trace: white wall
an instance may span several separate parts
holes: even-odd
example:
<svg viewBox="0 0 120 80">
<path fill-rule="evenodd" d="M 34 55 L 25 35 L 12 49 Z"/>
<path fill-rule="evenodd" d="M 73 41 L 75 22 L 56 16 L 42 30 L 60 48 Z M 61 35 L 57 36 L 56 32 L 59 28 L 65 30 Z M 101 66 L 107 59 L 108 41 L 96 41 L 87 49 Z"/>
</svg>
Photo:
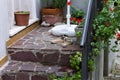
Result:
<svg viewBox="0 0 120 80">
<path fill-rule="evenodd" d="M 0 14 L 0 59 L 6 55 L 7 54 L 6 47 L 6 41 L 8 40 L 9 36 L 9 30 L 10 26 L 8 14 L 8 0 L 1 0 L 0 5 L 0 11 L 1 9 Z M 36 7 L 37 17 L 39 17 L 39 12 L 40 14 L 39 10 L 40 12 L 40 7 L 41 1 L 40 0 L 36 0 L 36 5 L 37 3 Z"/>
<path fill-rule="evenodd" d="M 88 0 L 70 0 L 72 1 L 72 5 L 74 5 L 78 8 L 84 10 L 86 14 L 88 2 Z M 44 0 L 40 0 L 42 4 L 40 5 L 43 7 L 47 6 L 46 5 Z M 64 14 L 66 17 L 66 8 L 64 8 Z"/>
<path fill-rule="evenodd" d="M 110 51 L 109 56 L 108 62 L 109 60 L 108 65 L 109 66 L 108 69 L 109 69 L 108 72 L 110 75 L 111 73 L 111 71 L 113 66 L 113 62 L 118 54 L 120 53 L 118 52 L 114 52 Z M 111 39 L 111 43 L 110 47 L 112 47 L 115 43 L 114 44 L 115 39 Z M 120 49 L 120 46 L 118 46 L 118 49 Z"/>
<path fill-rule="evenodd" d="M 70 0 L 72 1 L 72 5 L 74 5 L 78 7 L 80 9 L 84 10 L 86 13 L 88 2 L 88 0 Z"/>
<path fill-rule="evenodd" d="M 42 6 L 42 2 L 41 4 L 42 0 L 36 0 L 36 7 L 37 17 L 40 18 L 40 10 Z"/>
<path fill-rule="evenodd" d="M 0 5 L 0 11 L 1 9 L 0 14 L 0 59 L 5 56 L 7 52 L 6 49 L 6 40 L 8 39 L 9 33 L 8 35 L 9 31 L 8 33 L 9 29 L 9 25 L 8 16 L 8 12 L 7 1 L 9 0 L 1 0 Z"/>
</svg>

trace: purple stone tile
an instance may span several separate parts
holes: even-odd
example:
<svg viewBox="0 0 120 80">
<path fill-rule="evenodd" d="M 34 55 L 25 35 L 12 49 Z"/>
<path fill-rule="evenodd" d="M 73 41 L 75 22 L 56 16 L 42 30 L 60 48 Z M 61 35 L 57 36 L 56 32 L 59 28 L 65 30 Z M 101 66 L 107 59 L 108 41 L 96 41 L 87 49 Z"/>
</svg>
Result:
<svg viewBox="0 0 120 80">
<path fill-rule="evenodd" d="M 15 76 L 13 75 L 3 74 L 2 76 L 2 80 L 15 80 Z"/>
<path fill-rule="evenodd" d="M 30 39 L 34 36 L 30 35 L 27 35 L 22 38 L 24 39 Z"/>
<path fill-rule="evenodd" d="M 30 44 L 26 44 L 25 47 L 27 49 L 40 49 L 45 47 L 45 45 L 43 44 L 36 45 L 34 44 L 35 45 Z"/>
<path fill-rule="evenodd" d="M 73 73 L 74 71 L 74 69 L 73 69 L 68 66 L 62 66 L 59 70 L 59 72 L 64 72 Z"/>
<path fill-rule="evenodd" d="M 26 63 L 22 65 L 20 71 L 34 71 L 35 69 L 35 64 L 31 63 Z"/>
<path fill-rule="evenodd" d="M 31 39 L 30 39 L 25 43 L 29 42 L 27 43 L 32 43 L 36 40 L 33 38 Z"/>
<path fill-rule="evenodd" d="M 20 66 L 8 66 L 10 65 L 6 66 L 4 70 L 7 71 L 18 71 Z"/>
<path fill-rule="evenodd" d="M 47 47 L 45 48 L 48 49 L 53 50 L 57 50 L 61 49 L 61 46 L 56 46 L 56 44 L 53 44 L 49 42 L 46 42 Z"/>
<path fill-rule="evenodd" d="M 36 69 L 37 72 L 43 72 L 50 73 L 54 73 L 59 71 L 60 67 L 56 66 L 37 66 Z"/>
<path fill-rule="evenodd" d="M 16 45 L 14 44 L 10 47 L 13 48 L 21 48 L 22 45 Z"/>
<path fill-rule="evenodd" d="M 27 73 L 16 73 L 16 80 L 29 80 L 29 74 Z"/>
<path fill-rule="evenodd" d="M 64 66 L 65 65 L 69 65 L 70 63 L 69 64 L 70 56 L 69 58 L 70 54 L 61 54 L 61 59 L 60 57 L 59 65 Z"/>
<path fill-rule="evenodd" d="M 49 76 L 43 75 L 36 75 L 32 76 L 32 79 L 30 80 L 49 80 L 48 77 Z"/>
<path fill-rule="evenodd" d="M 30 51 L 19 51 L 21 52 L 16 52 L 16 53 L 11 55 L 11 59 L 13 60 L 24 61 L 28 61 L 37 62 L 38 61 L 34 54 Z"/>
<path fill-rule="evenodd" d="M 31 32 L 30 35 L 37 35 L 39 33 L 35 31 L 35 30 Z"/>
<path fill-rule="evenodd" d="M 39 62 L 42 62 L 43 60 L 43 54 L 42 54 L 38 52 L 37 51 L 36 55 Z"/>
<path fill-rule="evenodd" d="M 47 70 L 49 71 L 47 72 L 51 73 L 55 73 L 59 71 L 60 67 L 56 66 L 53 66 Z"/>
<path fill-rule="evenodd" d="M 64 48 L 61 49 L 64 51 L 76 51 L 81 50 L 80 46 L 75 44 L 71 44 L 73 45 L 70 45 Z"/>
<path fill-rule="evenodd" d="M 39 32 L 45 32 L 49 30 L 47 29 L 48 27 L 47 28 L 41 27 L 41 29 L 39 29 Z"/>
<path fill-rule="evenodd" d="M 13 51 L 9 50 L 8 51 L 9 54 L 11 54 L 15 52 L 12 50 Z"/>
<path fill-rule="evenodd" d="M 57 64 L 59 59 L 59 54 L 55 53 L 53 54 L 46 54 L 44 57 L 44 62 L 43 60 L 44 63 L 53 64 Z"/>
<path fill-rule="evenodd" d="M 37 66 L 36 69 L 37 72 L 44 72 L 48 71 L 49 66 Z"/>
<path fill-rule="evenodd" d="M 14 45 L 23 45 L 24 44 L 26 40 L 23 40 L 21 39 L 17 41 Z"/>
<path fill-rule="evenodd" d="M 27 46 L 34 46 L 35 45 L 34 42 L 27 42 L 23 45 Z M 28 48 L 29 48 L 30 47 L 28 47 Z"/>
<path fill-rule="evenodd" d="M 19 63 L 15 61 L 11 61 L 11 63 L 10 61 L 8 65 L 12 65 L 10 66 L 15 65 Z"/>
</svg>

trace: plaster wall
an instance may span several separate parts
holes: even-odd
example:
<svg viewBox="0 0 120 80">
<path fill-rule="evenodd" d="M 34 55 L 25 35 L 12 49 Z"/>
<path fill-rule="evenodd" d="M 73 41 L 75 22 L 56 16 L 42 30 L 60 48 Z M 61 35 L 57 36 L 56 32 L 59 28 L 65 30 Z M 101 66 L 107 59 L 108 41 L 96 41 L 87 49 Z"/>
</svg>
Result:
<svg viewBox="0 0 120 80">
<path fill-rule="evenodd" d="M 70 0 L 72 1 L 72 5 L 74 5 L 78 8 L 84 10 L 86 13 L 87 10 L 88 0 Z"/>
<path fill-rule="evenodd" d="M 8 6 L 5 6 L 9 4 L 7 4 L 8 2 L 8 0 L 1 0 L 0 5 L 0 11 L 1 9 L 0 16 L 0 59 L 5 56 L 7 52 L 6 49 L 6 41 L 8 40 L 9 36 L 9 30 L 10 26 L 9 25 L 8 12 Z"/>
</svg>

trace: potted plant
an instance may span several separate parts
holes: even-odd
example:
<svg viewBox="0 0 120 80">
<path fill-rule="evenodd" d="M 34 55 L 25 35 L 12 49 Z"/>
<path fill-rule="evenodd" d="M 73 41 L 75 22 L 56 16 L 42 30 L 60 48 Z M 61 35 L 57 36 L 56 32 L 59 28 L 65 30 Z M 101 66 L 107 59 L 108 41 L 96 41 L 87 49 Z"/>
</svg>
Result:
<svg viewBox="0 0 120 80">
<path fill-rule="evenodd" d="M 119 38 L 118 40 L 119 34 L 118 32 L 117 35 L 116 32 L 119 31 L 120 31 L 120 24 L 119 26 L 120 22 L 119 24 L 120 18 L 120 5 L 119 1 L 115 1 L 107 0 L 103 2 L 104 6 L 103 5 L 103 9 L 100 10 L 96 16 L 93 22 L 92 29 L 93 27 L 93 32 L 91 34 L 92 38 L 93 36 L 93 41 L 91 43 L 92 49 L 92 53 L 95 58 L 96 56 L 100 55 L 101 51 L 101 49 L 105 50 L 103 52 L 106 54 L 108 54 L 109 50 L 114 51 L 112 52 L 120 51 L 117 48 L 118 43 L 119 45 Z M 112 41 L 112 43 L 116 43 L 111 45 L 111 42 Z M 115 33 L 116 34 L 116 38 L 117 38 L 116 40 L 115 37 Z M 110 39 L 115 39 L 114 41 Z M 112 48 L 108 49 L 110 45 L 110 47 Z"/>
<path fill-rule="evenodd" d="M 71 9 L 71 20 L 70 18 L 71 24 L 74 24 L 79 25 L 77 26 L 82 28 L 84 24 L 84 11 L 80 9 L 76 8 L 78 7 L 72 6 Z"/>
<path fill-rule="evenodd" d="M 29 18 L 30 12 L 28 11 L 16 11 L 15 13 L 14 11 L 15 21 L 17 26 L 27 26 L 29 22 Z"/>
<path fill-rule="evenodd" d="M 81 37 L 84 24 L 84 11 L 77 8 L 78 7 L 72 6 L 71 9 L 71 19 L 70 20 L 71 24 L 74 24 L 78 26 L 75 28 L 76 40 L 77 43 L 81 43 L 80 42 Z"/>
<path fill-rule="evenodd" d="M 65 5 L 67 1 L 68 0 L 50 0 L 52 1 L 48 0 L 45 0 L 46 5 L 47 6 L 41 9 L 41 13 L 44 14 L 51 15 L 62 14 L 62 9 Z"/>
<path fill-rule="evenodd" d="M 66 4 L 67 0 L 50 0 L 52 1 L 48 0 L 45 0 L 46 6 L 47 7 L 42 8 L 41 11 L 42 17 L 42 21 L 44 21 L 51 24 L 52 25 L 53 25 L 57 22 L 61 22 L 63 19 L 63 8 Z"/>
</svg>

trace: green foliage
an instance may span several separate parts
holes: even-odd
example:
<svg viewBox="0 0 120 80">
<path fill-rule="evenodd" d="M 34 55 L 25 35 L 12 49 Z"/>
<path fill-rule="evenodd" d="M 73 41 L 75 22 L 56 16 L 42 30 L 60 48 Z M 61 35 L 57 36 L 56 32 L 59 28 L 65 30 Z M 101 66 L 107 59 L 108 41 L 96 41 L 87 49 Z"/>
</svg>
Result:
<svg viewBox="0 0 120 80">
<path fill-rule="evenodd" d="M 73 69 L 76 70 L 74 74 L 73 72 L 72 75 L 68 74 L 68 72 L 65 76 L 59 77 L 54 76 L 56 75 L 51 75 L 50 78 L 50 80 L 81 80 L 81 66 L 80 68 L 81 64 L 81 60 L 82 62 L 81 56 L 82 58 L 82 53 L 80 52 L 76 52 L 76 53 L 73 57 L 71 54 L 70 59 L 70 64 Z"/>
<path fill-rule="evenodd" d="M 47 7 L 49 7 L 50 0 L 44 0 L 46 3 Z"/>
<path fill-rule="evenodd" d="M 95 70 L 95 65 L 94 67 L 95 62 L 94 59 L 89 59 L 88 62 L 88 69 L 90 72 Z"/>
<path fill-rule="evenodd" d="M 15 12 L 15 14 L 29 14 L 31 12 L 27 11 L 19 11 Z"/>
<path fill-rule="evenodd" d="M 77 18 L 83 18 L 85 14 L 83 10 L 79 9 L 75 6 L 71 6 L 71 16 Z"/>
<path fill-rule="evenodd" d="M 76 71 L 80 71 L 81 67 L 79 66 L 81 66 L 82 58 L 82 53 L 80 52 L 75 52 L 77 53 L 73 56 L 70 56 L 70 63 L 71 67 L 75 69 Z"/>
<path fill-rule="evenodd" d="M 82 35 L 82 30 L 77 31 L 75 33 L 76 37 L 81 37 Z"/>
<path fill-rule="evenodd" d="M 79 9 L 76 7 L 72 5 L 71 8 L 71 24 L 75 24 L 81 26 L 79 27 L 83 27 L 84 23 L 84 16 L 85 14 L 83 10 Z"/>
<path fill-rule="evenodd" d="M 67 0 L 44 0 L 46 3 L 47 7 L 52 8 L 63 8 L 66 4 Z"/>
<path fill-rule="evenodd" d="M 119 8 L 120 10 L 120 5 L 117 5 L 116 7 L 115 2 L 118 3 L 119 1 L 108 0 L 108 2 L 105 2 L 104 5 L 103 9 L 99 12 L 98 13 L 95 18 L 93 22 L 93 26 L 94 32 L 92 34 L 93 38 L 93 42 L 91 44 L 93 48 L 92 51 L 94 54 L 94 56 L 96 56 L 100 54 L 100 49 L 103 49 L 109 46 L 110 44 L 110 39 L 116 38 L 115 37 L 115 33 L 116 35 L 117 30 L 120 30 L 120 22 L 119 24 L 120 18 L 120 12 Z M 110 49 L 115 52 L 115 51 L 119 51 L 115 48 L 117 47 L 116 45 L 118 44 L 116 44 Z M 111 7 L 111 5 L 114 5 L 114 7 Z"/>
<path fill-rule="evenodd" d="M 67 74 L 65 75 L 67 76 L 57 78 L 56 76 L 52 75 L 50 76 L 50 80 L 81 80 L 81 72 L 77 72 L 77 73 L 71 75 L 71 76 Z"/>
<path fill-rule="evenodd" d="M 62 8 L 66 5 L 67 1 L 68 0 L 53 0 L 54 9 L 55 8 Z"/>
</svg>

